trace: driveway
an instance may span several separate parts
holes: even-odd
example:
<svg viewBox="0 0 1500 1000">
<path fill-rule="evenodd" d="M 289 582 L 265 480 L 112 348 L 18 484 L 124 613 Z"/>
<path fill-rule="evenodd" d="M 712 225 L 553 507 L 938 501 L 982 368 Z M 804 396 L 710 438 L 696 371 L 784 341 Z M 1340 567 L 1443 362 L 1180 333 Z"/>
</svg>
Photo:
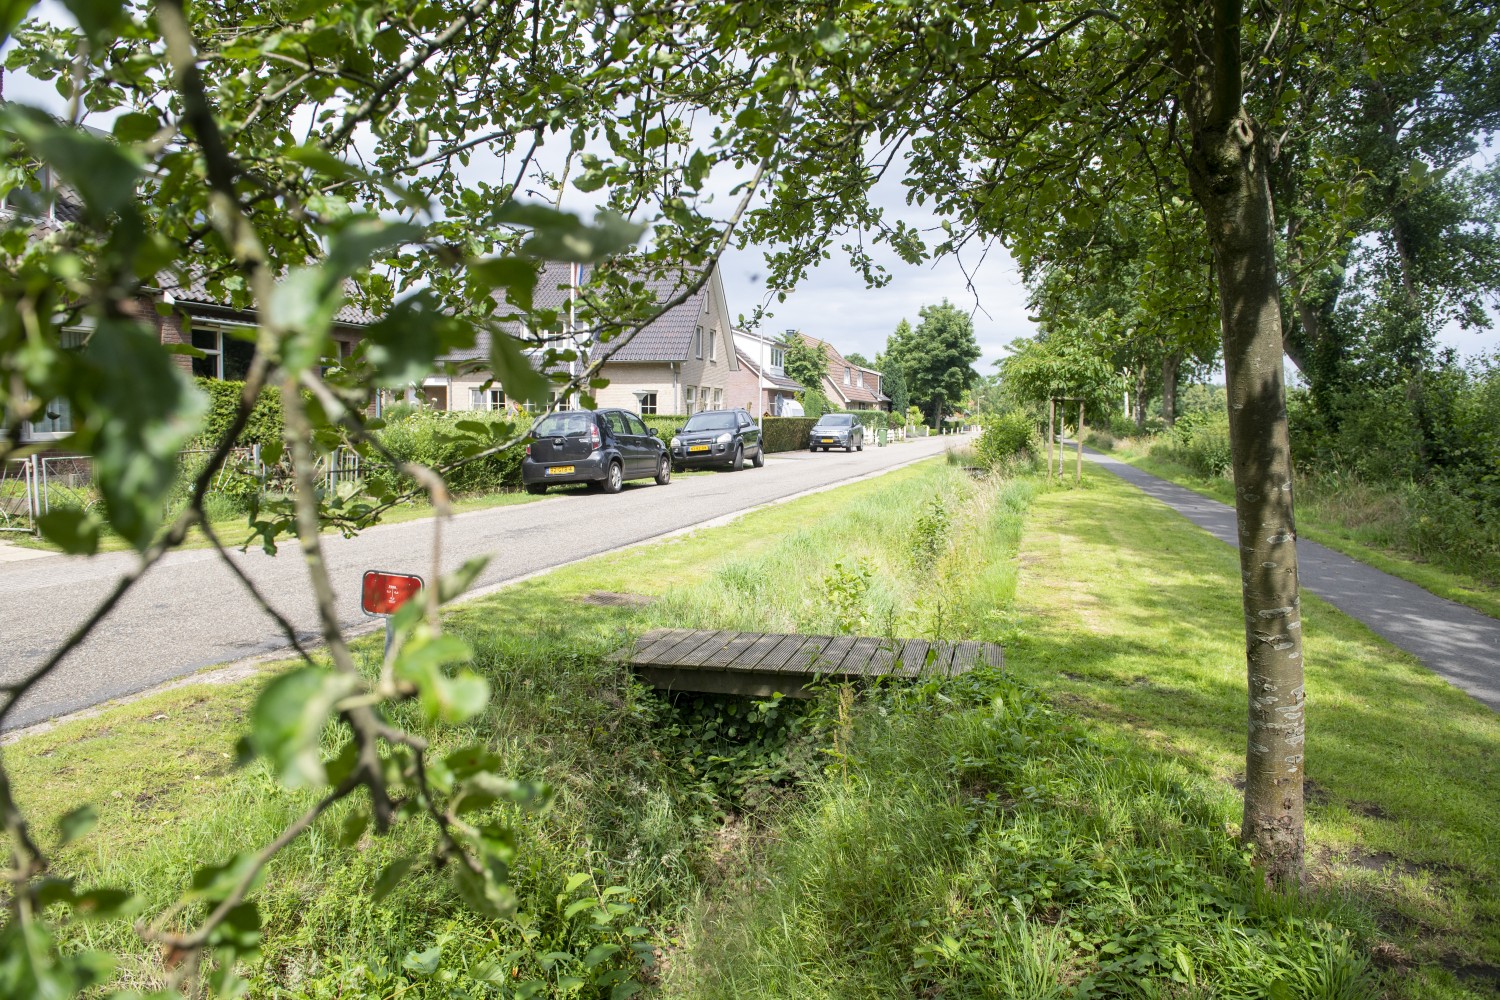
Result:
<svg viewBox="0 0 1500 1000">
<path fill-rule="evenodd" d="M 758 506 L 887 471 L 942 453 L 961 438 L 926 438 L 851 454 L 795 452 L 769 456 L 765 468 L 679 478 L 667 487 L 633 482 L 621 494 L 567 493 L 530 504 L 459 514 L 444 527 L 442 564 L 446 573 L 476 555 L 493 557 L 475 587 L 491 586 L 687 528 L 732 516 Z M 285 638 L 210 549 L 170 553 L 129 593 L 82 646 L 76 650 L 7 717 L 6 728 L 17 728 L 142 690 L 202 668 L 285 647 Z M 61 556 L 0 564 L 0 682 L 10 682 L 41 662 L 83 620 L 136 558 L 128 552 L 86 559 Z M 374 568 L 430 573 L 434 522 L 426 520 L 373 528 L 350 540 L 325 534 L 324 550 L 339 598 L 339 615 L 347 628 L 369 625 L 359 608 L 359 579 L 364 570 Z M 274 558 L 257 550 L 233 556 L 283 615 L 305 634 L 313 633 L 317 621 L 305 570 L 296 544 L 285 544 Z"/>
</svg>

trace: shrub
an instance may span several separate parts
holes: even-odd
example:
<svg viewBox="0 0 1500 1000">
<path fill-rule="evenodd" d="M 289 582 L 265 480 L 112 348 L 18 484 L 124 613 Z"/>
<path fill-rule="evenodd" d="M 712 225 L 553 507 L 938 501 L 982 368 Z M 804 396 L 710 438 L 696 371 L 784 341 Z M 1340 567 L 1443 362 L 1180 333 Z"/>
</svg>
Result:
<svg viewBox="0 0 1500 1000">
<path fill-rule="evenodd" d="M 1232 464 L 1227 413 L 1205 412 L 1185 415 L 1172 430 L 1157 437 L 1151 446 L 1151 456 L 1184 465 L 1198 475 L 1209 478 L 1228 475 Z"/>
<path fill-rule="evenodd" d="M 227 381 L 200 377 L 194 380 L 209 399 L 210 405 L 200 437 L 205 446 L 211 447 L 218 442 L 227 431 L 238 408 L 244 385 L 243 381 Z M 278 388 L 269 385 L 263 391 L 237 443 L 241 445 L 262 444 L 281 441 L 283 434 L 283 421 Z"/>
<path fill-rule="evenodd" d="M 677 434 L 686 421 L 687 417 L 672 415 L 643 415 L 641 418 L 648 428 L 656 431 L 658 436 L 661 440 L 669 442 L 673 436 Z"/>
<path fill-rule="evenodd" d="M 814 417 L 765 417 L 764 422 L 763 440 L 766 452 L 771 453 L 799 450 L 807 447 L 809 434 L 816 421 Z"/>
<path fill-rule="evenodd" d="M 831 410 L 827 412 L 853 415 L 860 425 L 870 432 L 886 429 L 892 426 L 890 414 L 879 410 Z"/>
<path fill-rule="evenodd" d="M 805 417 L 815 420 L 826 413 L 838 412 L 836 408 L 824 393 L 816 389 L 808 389 L 800 394 L 799 400 L 803 406 Z"/>
<path fill-rule="evenodd" d="M 1028 414 L 1020 410 L 1013 410 L 1002 414 L 985 418 L 983 429 L 976 447 L 977 456 L 981 464 L 994 468 L 1021 452 L 1036 454 L 1039 449 L 1040 441 L 1035 423 Z"/>
<path fill-rule="evenodd" d="M 504 413 L 466 412 L 448 412 L 419 409 L 389 421 L 379 435 L 384 446 L 403 461 L 414 462 L 433 468 L 448 466 L 473 453 L 475 446 L 472 436 L 460 433 L 455 426 L 460 422 L 487 424 L 494 439 L 498 440 L 522 429 L 513 418 Z M 520 463 L 525 449 L 518 445 L 507 450 L 463 465 L 445 476 L 450 490 L 455 494 L 478 493 L 518 488 L 520 484 Z M 375 493 L 408 491 L 416 487 L 415 481 L 373 457 L 364 477 L 368 487 Z"/>
</svg>

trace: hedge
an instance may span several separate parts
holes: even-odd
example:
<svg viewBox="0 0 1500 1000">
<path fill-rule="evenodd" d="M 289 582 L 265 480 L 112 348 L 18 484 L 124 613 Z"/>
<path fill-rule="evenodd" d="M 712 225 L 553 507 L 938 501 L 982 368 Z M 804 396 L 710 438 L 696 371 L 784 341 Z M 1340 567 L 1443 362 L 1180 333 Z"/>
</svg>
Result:
<svg viewBox="0 0 1500 1000">
<path fill-rule="evenodd" d="M 211 402 L 199 439 L 206 445 L 216 444 L 228 430 L 238 409 L 244 386 L 243 381 L 228 381 L 199 377 L 194 380 Z M 283 436 L 283 419 L 278 388 L 269 385 L 262 392 L 237 443 L 244 446 L 281 441 Z"/>
<path fill-rule="evenodd" d="M 868 430 L 889 429 L 892 425 L 891 414 L 881 410 L 842 410 L 833 412 L 854 416 L 859 424 Z"/>
<path fill-rule="evenodd" d="M 660 439 L 665 442 L 670 442 L 671 438 L 678 433 L 688 417 L 671 415 L 642 415 L 641 418 L 648 428 L 656 430 Z"/>
<path fill-rule="evenodd" d="M 770 453 L 800 450 L 807 447 L 811 429 L 817 421 L 810 417 L 764 417 L 763 443 L 766 451 Z"/>
<path fill-rule="evenodd" d="M 505 426 L 516 432 L 526 429 L 501 412 L 467 411 L 442 412 L 423 408 L 391 418 L 379 435 L 382 444 L 400 459 L 436 468 L 453 464 L 465 457 L 474 444 L 472 438 L 457 431 L 454 426 L 461 421 Z M 520 488 L 520 465 L 525 447 L 518 445 L 500 453 L 469 462 L 449 472 L 445 477 L 449 489 L 458 495 Z M 417 484 L 394 469 L 378 464 L 365 470 L 365 479 L 372 492 L 411 490 Z"/>
</svg>

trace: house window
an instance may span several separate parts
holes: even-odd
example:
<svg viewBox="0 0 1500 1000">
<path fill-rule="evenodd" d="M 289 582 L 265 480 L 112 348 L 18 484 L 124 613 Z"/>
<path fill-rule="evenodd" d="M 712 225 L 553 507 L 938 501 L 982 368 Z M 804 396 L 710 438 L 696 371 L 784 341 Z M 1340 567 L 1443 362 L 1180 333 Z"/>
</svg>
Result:
<svg viewBox="0 0 1500 1000">
<path fill-rule="evenodd" d="M 848 387 L 851 383 L 851 370 L 847 367 L 845 367 L 843 373 L 843 384 Z"/>
<path fill-rule="evenodd" d="M 708 346 L 709 360 L 716 363 L 717 357 L 717 349 L 716 332 L 711 329 L 708 333 Z"/>
<path fill-rule="evenodd" d="M 22 430 L 22 439 L 30 442 L 58 440 L 66 438 L 72 434 L 74 429 L 70 400 L 60 399 L 49 400 L 31 420 L 27 421 Z M 60 332 L 60 346 L 66 350 L 79 350 L 85 345 L 88 335 L 88 329 L 66 329 Z"/>
<path fill-rule="evenodd" d="M 713 391 L 713 409 L 718 410 L 722 409 L 722 389 L 715 388 Z"/>
<path fill-rule="evenodd" d="M 643 392 L 637 394 L 639 412 L 643 415 L 654 415 L 658 413 L 656 392 Z"/>
<path fill-rule="evenodd" d="M 771 359 L 770 363 L 773 368 L 784 369 L 785 350 L 780 347 L 771 347 Z"/>
<path fill-rule="evenodd" d="M 864 376 L 864 372 L 862 370 L 857 373 L 857 384 L 859 388 L 864 388 L 865 384 Z"/>
<path fill-rule="evenodd" d="M 192 346 L 203 352 L 204 356 L 192 359 L 192 369 L 195 376 L 212 379 L 242 381 L 248 373 L 254 353 L 254 344 L 235 335 L 222 327 L 194 324 L 191 335 Z"/>
<path fill-rule="evenodd" d="M 473 387 L 470 391 L 470 409 L 475 410 L 500 410 L 505 408 L 506 400 L 503 390 L 497 388 L 485 389 Z"/>
<path fill-rule="evenodd" d="M 697 359 L 701 359 L 704 357 L 703 350 L 703 330 L 702 326 L 697 326 L 695 330 L 693 341 L 694 350 L 694 354 Z"/>
<path fill-rule="evenodd" d="M 690 415 L 695 412 L 695 394 L 696 388 L 690 385 L 685 387 L 685 393 L 686 413 Z"/>
<path fill-rule="evenodd" d="M 707 386 L 699 387 L 699 405 L 700 411 L 705 411 L 710 409 L 710 391 Z"/>
</svg>

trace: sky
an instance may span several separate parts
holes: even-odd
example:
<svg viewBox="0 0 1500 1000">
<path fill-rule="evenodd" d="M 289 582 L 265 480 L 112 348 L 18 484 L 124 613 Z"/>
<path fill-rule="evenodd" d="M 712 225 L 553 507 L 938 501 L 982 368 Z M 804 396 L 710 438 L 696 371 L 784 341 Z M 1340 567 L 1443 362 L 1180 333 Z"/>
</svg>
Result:
<svg viewBox="0 0 1500 1000">
<path fill-rule="evenodd" d="M 919 309 L 947 299 L 971 313 L 982 358 L 974 365 L 981 374 L 990 374 L 1009 342 L 1036 332 L 1026 309 L 1026 292 L 1014 263 L 1004 249 L 994 244 L 986 254 L 981 247 L 970 248 L 963 256 L 913 266 L 899 260 L 884 247 L 877 248 L 876 259 L 886 266 L 891 280 L 883 287 L 870 289 L 837 250 L 781 303 L 767 300 L 764 262 L 760 249 L 729 250 L 720 262 L 730 315 L 750 316 L 759 305 L 767 305 L 771 315 L 761 321 L 760 330 L 772 333 L 794 328 L 830 342 L 843 353 L 858 352 L 873 360 L 901 319 L 919 323 Z M 53 86 L 19 73 L 4 73 L 5 98 L 36 104 L 56 113 L 65 113 L 64 105 Z M 937 225 L 933 215 L 906 205 L 900 184 L 892 177 L 875 190 L 875 199 L 893 223 L 898 217 L 923 230 Z M 1470 332 L 1452 328 L 1441 331 L 1438 341 L 1465 356 L 1500 353 L 1500 322 L 1488 331 Z M 1493 140 L 1475 157 L 1475 166 L 1488 165 L 1500 152 Z M 64 21 L 70 17 L 47 0 L 37 12 Z M 94 116 L 89 123 L 108 127 L 108 116 Z"/>
</svg>

